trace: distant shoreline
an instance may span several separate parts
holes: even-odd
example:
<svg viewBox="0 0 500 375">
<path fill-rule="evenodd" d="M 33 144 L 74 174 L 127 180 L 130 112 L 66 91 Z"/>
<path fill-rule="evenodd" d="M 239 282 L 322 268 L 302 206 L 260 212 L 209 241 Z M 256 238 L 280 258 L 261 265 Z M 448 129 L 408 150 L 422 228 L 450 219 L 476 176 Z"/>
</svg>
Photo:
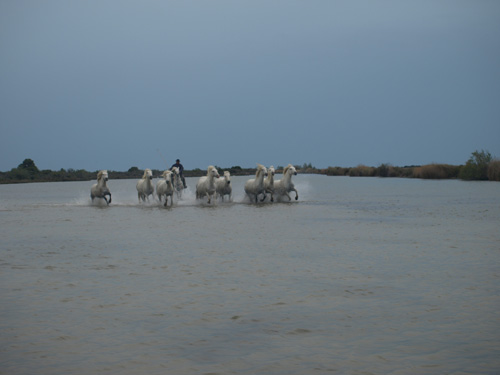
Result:
<svg viewBox="0 0 500 375">
<path fill-rule="evenodd" d="M 330 167 L 323 169 L 315 168 L 312 164 L 294 165 L 299 173 L 316 174 L 331 176 L 367 177 L 381 177 L 386 178 L 391 177 L 429 179 L 451 179 L 500 181 L 500 159 L 494 159 L 488 151 L 482 150 L 473 152 L 471 156 L 465 165 L 433 164 L 418 166 L 409 166 L 399 167 L 384 163 L 376 167 L 361 165 L 354 167 Z M 39 170 L 32 159 L 25 159 L 18 167 L 6 172 L 0 172 L 0 184 L 6 184 L 40 182 L 89 181 L 95 180 L 98 171 L 90 172 L 85 170 L 61 169 L 59 171 Z M 144 171 L 135 166 L 124 172 L 108 170 L 109 179 L 138 179 L 142 177 Z M 232 176 L 251 175 L 256 174 L 256 168 L 243 168 L 239 166 L 233 166 L 229 168 L 223 168 L 215 166 L 221 174 L 227 170 Z M 197 168 L 183 171 L 185 177 L 200 177 L 206 174 L 205 170 Z M 160 177 L 163 170 L 152 169 L 153 177 Z M 276 170 L 277 175 L 282 173 L 284 166 L 277 165 Z"/>
<path fill-rule="evenodd" d="M 490 169 L 497 173 L 491 172 L 487 178 L 463 178 L 462 173 L 463 165 L 431 164 L 420 166 L 411 166 L 399 167 L 385 164 L 375 167 L 360 165 L 353 167 L 331 167 L 320 169 L 310 166 L 296 166 L 298 173 L 315 174 L 330 176 L 368 177 L 438 179 L 494 180 L 500 182 L 500 161 L 496 160 L 491 162 Z M 20 166 L 8 172 L 0 172 L 0 184 L 34 183 L 76 181 L 91 181 L 96 179 L 97 171 L 90 172 L 85 170 L 62 169 L 58 171 L 32 169 L 24 169 Z M 134 167 L 125 172 L 108 170 L 109 179 L 140 179 L 144 171 Z M 227 170 L 234 176 L 250 176 L 255 174 L 256 168 L 243 168 L 239 167 L 223 168 L 217 167 L 220 173 Z M 200 177 L 206 174 L 206 170 L 196 169 L 184 170 L 184 177 Z M 164 170 L 153 169 L 153 177 L 158 178 Z M 280 175 L 283 167 L 279 166 L 275 172 Z"/>
</svg>

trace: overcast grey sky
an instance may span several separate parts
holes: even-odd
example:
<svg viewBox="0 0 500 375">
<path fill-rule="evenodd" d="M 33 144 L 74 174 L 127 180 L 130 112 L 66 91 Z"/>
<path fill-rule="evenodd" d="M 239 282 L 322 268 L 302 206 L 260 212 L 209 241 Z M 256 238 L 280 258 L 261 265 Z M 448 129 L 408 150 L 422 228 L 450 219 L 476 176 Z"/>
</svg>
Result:
<svg viewBox="0 0 500 375">
<path fill-rule="evenodd" d="M 0 0 L 0 170 L 7 171 L 31 157 L 40 169 L 127 170 L 131 167 L 163 169 L 179 157 L 186 168 L 206 168 L 210 163 L 221 167 L 312 163 L 315 167 L 392 164 L 397 166 L 433 163 L 463 164 L 474 150 L 486 149 L 500 158 L 500 0 L 402 0 L 388 1 L 366 0 L 240 1 Z"/>
</svg>

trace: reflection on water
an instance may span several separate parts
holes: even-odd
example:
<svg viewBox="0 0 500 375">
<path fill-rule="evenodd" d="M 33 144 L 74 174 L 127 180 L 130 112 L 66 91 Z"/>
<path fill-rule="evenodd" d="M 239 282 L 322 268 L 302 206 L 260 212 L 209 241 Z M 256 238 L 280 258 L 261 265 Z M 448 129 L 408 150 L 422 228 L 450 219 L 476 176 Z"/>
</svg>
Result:
<svg viewBox="0 0 500 375">
<path fill-rule="evenodd" d="M 293 177 L 300 196 L 299 202 L 248 204 L 243 194 L 244 177 L 233 177 L 234 200 L 211 206 L 194 201 L 195 179 L 186 179 L 189 187 L 181 201 L 166 209 L 155 201 L 139 205 L 135 191 L 135 180 L 108 181 L 114 200 L 110 206 L 89 203 L 90 182 L 13 185 L 0 186 L 0 374 L 87 374 L 92 373 L 147 374 L 329 374 L 458 374 L 497 373 L 500 366 L 499 276 L 500 240 L 500 185 L 491 182 L 429 181 L 402 179 L 350 178 L 300 175 Z"/>
</svg>

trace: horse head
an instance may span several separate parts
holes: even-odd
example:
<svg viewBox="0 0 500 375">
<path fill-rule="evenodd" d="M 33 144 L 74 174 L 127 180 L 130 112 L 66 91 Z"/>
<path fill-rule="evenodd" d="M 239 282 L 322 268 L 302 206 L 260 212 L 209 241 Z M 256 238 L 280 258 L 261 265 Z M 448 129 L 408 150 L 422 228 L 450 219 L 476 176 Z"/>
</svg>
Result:
<svg viewBox="0 0 500 375">
<path fill-rule="evenodd" d="M 108 181 L 108 174 L 107 170 L 102 170 L 98 172 L 97 176 L 97 180 L 104 180 L 105 182 Z"/>
<path fill-rule="evenodd" d="M 256 178 L 258 178 L 262 173 L 265 176 L 269 175 L 266 167 L 262 165 L 257 163 L 258 169 L 257 167 Z"/>
<path fill-rule="evenodd" d="M 217 170 L 214 166 L 209 166 L 207 170 L 207 176 L 210 177 L 210 176 L 214 178 L 219 178 L 220 176 Z"/>
<path fill-rule="evenodd" d="M 167 182 L 170 181 L 171 183 L 172 179 L 172 171 L 168 170 L 165 170 L 162 175 L 162 176 Z"/>
<path fill-rule="evenodd" d="M 153 179 L 153 175 L 151 169 L 145 169 L 144 174 L 142 178 L 144 179 L 148 179 L 152 180 Z"/>
<path fill-rule="evenodd" d="M 230 183 L 230 172 L 228 171 L 224 171 L 224 179 L 225 179 L 227 184 L 229 185 Z"/>
<path fill-rule="evenodd" d="M 297 172 L 294 166 L 290 164 L 286 166 L 283 171 L 283 175 L 285 175 L 289 174 L 290 176 L 293 175 L 297 175 Z"/>
</svg>

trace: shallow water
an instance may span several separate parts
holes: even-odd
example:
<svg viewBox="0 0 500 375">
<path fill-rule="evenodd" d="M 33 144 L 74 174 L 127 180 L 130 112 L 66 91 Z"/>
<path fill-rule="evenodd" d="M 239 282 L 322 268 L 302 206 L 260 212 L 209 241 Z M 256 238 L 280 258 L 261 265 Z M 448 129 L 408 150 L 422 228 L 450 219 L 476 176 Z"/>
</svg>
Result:
<svg viewBox="0 0 500 375">
<path fill-rule="evenodd" d="M 111 180 L 107 183 L 114 197 L 111 206 L 89 202 L 90 182 L 0 185 L 0 374 L 332 374 L 498 374 L 500 370 L 500 184 L 493 182 L 433 181 L 406 179 L 354 178 L 299 175 L 293 178 L 299 193 L 299 201 L 251 204 L 243 197 L 243 183 L 250 177 L 233 177 L 234 202 L 220 202 L 212 207 L 194 200 L 195 179 L 187 179 L 189 188 L 173 208 L 165 208 L 156 202 L 138 204 L 134 180 Z"/>
</svg>

